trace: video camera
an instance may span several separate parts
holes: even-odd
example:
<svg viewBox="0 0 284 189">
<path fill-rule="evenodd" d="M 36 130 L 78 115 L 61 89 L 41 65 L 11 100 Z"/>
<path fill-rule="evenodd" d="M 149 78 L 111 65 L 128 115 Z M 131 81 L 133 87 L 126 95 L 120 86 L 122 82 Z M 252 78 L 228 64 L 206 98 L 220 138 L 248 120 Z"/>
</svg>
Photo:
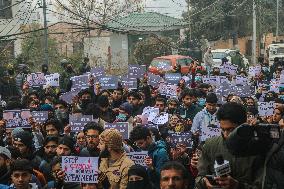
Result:
<svg viewBox="0 0 284 189">
<path fill-rule="evenodd" d="M 251 126 L 247 124 L 242 124 L 242 125 L 238 127 L 230 134 L 226 140 L 226 144 L 228 149 L 233 155 L 243 157 L 258 155 L 264 155 L 269 151 L 273 144 L 278 142 L 280 138 L 280 134 L 281 136 L 279 125 L 271 124 L 259 124 L 256 126 Z"/>
</svg>

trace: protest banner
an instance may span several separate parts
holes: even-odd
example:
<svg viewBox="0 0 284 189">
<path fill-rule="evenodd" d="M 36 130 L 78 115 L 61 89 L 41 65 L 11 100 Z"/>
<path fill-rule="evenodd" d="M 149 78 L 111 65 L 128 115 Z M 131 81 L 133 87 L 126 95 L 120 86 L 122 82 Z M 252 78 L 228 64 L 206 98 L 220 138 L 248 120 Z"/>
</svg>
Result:
<svg viewBox="0 0 284 189">
<path fill-rule="evenodd" d="M 143 110 L 143 111 L 142 115 L 145 116 L 146 116 L 146 117 L 148 121 L 148 122 L 152 122 L 154 118 L 155 119 L 159 114 L 159 108 L 152 107 L 148 106 L 149 107 L 145 107 Z"/>
<path fill-rule="evenodd" d="M 244 77 L 240 75 L 237 75 L 235 81 L 236 85 L 248 85 L 249 80 L 248 79 L 247 77 Z"/>
<path fill-rule="evenodd" d="M 69 122 L 71 129 L 71 131 L 78 132 L 83 131 L 85 125 L 88 123 L 93 121 L 93 115 L 80 115 L 72 114 L 74 115 L 69 115 Z"/>
<path fill-rule="evenodd" d="M 3 113 L 3 119 L 7 121 L 6 126 L 6 128 L 19 128 L 17 127 L 24 128 L 29 128 L 32 126 L 29 123 L 29 118 L 32 117 L 32 116 L 29 109 L 23 109 L 21 110 L 4 110 Z"/>
<path fill-rule="evenodd" d="M 158 125 L 162 125 L 168 122 L 169 118 L 169 114 L 167 113 L 162 113 L 156 117 L 152 120 L 152 123 Z"/>
<path fill-rule="evenodd" d="M 48 118 L 48 111 L 35 111 L 31 112 L 31 114 L 35 121 L 39 123 L 44 123 Z"/>
<path fill-rule="evenodd" d="M 121 79 L 121 83 L 123 88 L 132 89 L 137 89 L 138 84 L 137 83 L 137 79 L 135 78 L 130 78 L 124 77 Z"/>
<path fill-rule="evenodd" d="M 53 73 L 55 74 L 46 75 L 44 76 L 46 81 L 45 86 L 44 84 L 44 89 L 46 86 L 59 87 L 59 80 L 60 74 L 58 73 Z"/>
<path fill-rule="evenodd" d="M 28 82 L 29 86 L 34 87 L 38 86 L 42 86 L 46 84 L 46 82 L 45 78 L 44 73 L 38 72 L 36 73 L 32 73 L 27 75 L 26 81 Z"/>
<path fill-rule="evenodd" d="M 115 76 L 103 76 L 105 77 L 101 77 L 99 80 L 102 90 L 107 89 L 117 89 L 118 87 L 118 78 Z"/>
<path fill-rule="evenodd" d="M 136 78 L 134 79 L 139 78 L 143 78 L 144 75 L 146 70 L 145 71 L 145 67 L 141 67 L 140 65 L 129 65 L 128 68 L 128 74 L 129 78 Z"/>
<path fill-rule="evenodd" d="M 71 91 L 70 91 L 61 95 L 59 98 L 59 99 L 64 101 L 69 104 L 73 103 L 72 102 L 72 99 L 79 94 L 79 93 L 81 89 L 76 89 Z"/>
<path fill-rule="evenodd" d="M 208 76 L 210 77 L 206 76 L 202 78 L 203 82 L 204 83 L 205 83 L 215 86 L 219 86 L 221 82 L 221 81 L 219 76 Z"/>
<path fill-rule="evenodd" d="M 82 89 L 88 88 L 89 86 L 89 80 L 90 76 L 88 75 L 81 75 L 79 76 L 75 76 L 70 78 L 70 79 L 72 82 L 72 86 L 71 90 Z"/>
<path fill-rule="evenodd" d="M 280 81 L 276 79 L 272 79 L 270 82 L 270 91 L 277 93 L 279 93 L 279 87 L 281 86 Z"/>
<path fill-rule="evenodd" d="M 232 64 L 228 62 L 225 62 L 222 67 L 222 72 L 225 73 L 229 74 L 230 75 L 237 75 L 238 66 Z"/>
<path fill-rule="evenodd" d="M 272 116 L 274 113 L 275 104 L 272 100 L 271 102 L 258 102 L 258 112 L 259 116 Z"/>
<path fill-rule="evenodd" d="M 64 181 L 67 183 L 74 183 L 72 182 L 79 183 L 98 183 L 98 157 L 87 157 L 67 156 L 62 156 L 62 168 L 65 174 Z"/>
<path fill-rule="evenodd" d="M 147 166 L 145 162 L 145 160 L 148 156 L 148 151 L 142 151 L 140 152 L 133 152 L 127 153 L 127 155 L 135 164 L 140 165 L 144 167 L 148 167 Z"/>
<path fill-rule="evenodd" d="M 162 80 L 162 79 L 159 75 L 151 74 L 153 73 L 148 73 L 148 85 L 150 85 L 154 87 L 159 87 L 160 83 Z"/>
<path fill-rule="evenodd" d="M 170 85 L 177 85 L 181 79 L 181 74 L 179 73 L 166 73 L 165 76 L 165 81 Z"/>
<path fill-rule="evenodd" d="M 185 145 L 188 148 L 192 148 L 193 145 L 192 134 L 191 132 L 185 132 L 181 133 L 173 132 L 174 133 L 169 133 L 169 138 L 172 144 L 176 145 L 181 144 Z"/>
<path fill-rule="evenodd" d="M 106 76 L 105 75 L 105 71 L 103 67 L 95 67 L 91 69 L 90 72 L 95 78 L 98 78 Z"/>
<path fill-rule="evenodd" d="M 105 123 L 105 124 L 104 128 L 106 129 L 110 129 L 112 128 L 117 129 L 122 135 L 124 140 L 125 139 L 129 139 L 129 123 L 127 122 L 118 122 L 114 123 Z"/>
<path fill-rule="evenodd" d="M 174 85 L 169 85 L 162 83 L 159 86 L 159 91 L 161 95 L 165 95 L 167 97 L 177 97 L 177 92 L 178 86 Z"/>
<path fill-rule="evenodd" d="M 201 141 L 205 141 L 210 138 L 220 136 L 221 134 L 221 130 L 220 125 L 216 118 L 214 119 L 216 120 L 211 120 L 211 122 L 207 125 L 209 126 L 203 127 L 201 129 L 201 135 L 200 137 Z"/>
<path fill-rule="evenodd" d="M 261 66 L 255 66 L 253 67 L 249 67 L 249 76 L 254 77 L 260 74 L 261 70 Z"/>
</svg>

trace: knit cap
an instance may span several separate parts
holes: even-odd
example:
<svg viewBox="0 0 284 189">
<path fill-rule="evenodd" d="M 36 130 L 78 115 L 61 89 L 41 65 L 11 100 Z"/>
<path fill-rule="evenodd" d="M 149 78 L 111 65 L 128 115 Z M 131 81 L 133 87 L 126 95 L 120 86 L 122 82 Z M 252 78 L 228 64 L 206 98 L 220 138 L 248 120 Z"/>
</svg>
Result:
<svg viewBox="0 0 284 189">
<path fill-rule="evenodd" d="M 113 150 L 122 150 L 123 144 L 123 138 L 121 134 L 117 129 L 111 128 L 112 129 L 107 129 L 101 133 L 99 138 L 105 143 L 107 147 Z"/>
</svg>

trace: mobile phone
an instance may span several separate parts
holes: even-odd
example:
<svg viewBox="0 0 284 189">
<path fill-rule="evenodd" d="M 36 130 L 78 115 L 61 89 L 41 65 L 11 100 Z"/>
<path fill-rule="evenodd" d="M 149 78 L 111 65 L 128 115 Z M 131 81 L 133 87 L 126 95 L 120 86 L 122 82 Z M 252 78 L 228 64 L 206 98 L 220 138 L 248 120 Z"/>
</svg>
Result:
<svg viewBox="0 0 284 189">
<path fill-rule="evenodd" d="M 214 179 L 214 175 L 207 175 L 204 177 L 206 177 L 212 186 L 214 186 L 214 188 L 218 187 L 219 186 Z"/>
</svg>

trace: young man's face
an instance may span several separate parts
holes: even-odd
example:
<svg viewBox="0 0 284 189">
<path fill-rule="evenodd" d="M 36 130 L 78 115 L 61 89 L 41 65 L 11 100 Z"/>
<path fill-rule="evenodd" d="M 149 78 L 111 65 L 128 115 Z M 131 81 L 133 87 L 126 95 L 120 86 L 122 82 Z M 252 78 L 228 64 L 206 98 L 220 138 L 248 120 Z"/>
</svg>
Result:
<svg viewBox="0 0 284 189">
<path fill-rule="evenodd" d="M 14 171 L 11 176 L 12 182 L 15 186 L 16 189 L 27 189 L 29 188 L 29 184 L 32 178 L 31 172 L 30 174 L 28 171 Z"/>
<path fill-rule="evenodd" d="M 195 97 L 187 95 L 182 99 L 183 104 L 188 107 L 194 102 L 195 98 Z"/>
<path fill-rule="evenodd" d="M 183 178 L 182 171 L 180 170 L 171 169 L 169 170 L 165 170 L 161 171 L 161 175 L 160 186 L 161 189 L 182 189 L 187 188 L 188 182 L 187 184 L 187 180 Z"/>
<path fill-rule="evenodd" d="M 206 107 L 207 111 L 213 114 L 216 112 L 217 108 L 217 103 L 206 103 Z"/>
<path fill-rule="evenodd" d="M 67 146 L 63 144 L 62 144 L 58 145 L 58 146 L 56 150 L 57 156 L 69 156 L 71 153 L 71 149 Z"/>
<path fill-rule="evenodd" d="M 160 112 L 164 112 L 165 108 L 165 103 L 162 101 L 156 101 L 155 106 L 153 107 L 158 108 L 159 108 L 159 110 Z"/>
<path fill-rule="evenodd" d="M 135 141 L 136 146 L 141 149 L 143 150 L 147 150 L 152 141 L 152 138 L 149 136 L 148 135 L 146 139 L 140 139 Z"/>
<path fill-rule="evenodd" d="M 19 141 L 13 140 L 13 146 L 19 150 L 22 155 L 28 153 L 28 148 L 24 143 Z"/>
<path fill-rule="evenodd" d="M 112 94 L 112 99 L 115 101 L 121 100 L 123 96 L 122 91 L 118 90 L 114 90 L 114 92 Z"/>
<path fill-rule="evenodd" d="M 44 147 L 45 154 L 49 157 L 53 157 L 56 155 L 57 143 L 55 141 L 51 141 L 47 143 Z"/>
<path fill-rule="evenodd" d="M 59 133 L 55 126 L 51 124 L 47 125 L 46 126 L 46 132 L 47 136 L 59 136 Z"/>
<path fill-rule="evenodd" d="M 232 121 L 226 120 L 220 120 L 220 125 L 222 132 L 222 136 L 223 134 L 224 139 L 227 139 L 229 135 L 238 125 L 234 123 L 230 122 Z"/>
<path fill-rule="evenodd" d="M 134 106 L 138 106 L 139 104 L 139 99 L 136 98 L 132 96 L 129 96 L 127 99 L 128 103 Z"/>
<path fill-rule="evenodd" d="M 87 146 L 90 148 L 94 149 L 98 147 L 99 141 L 99 131 L 93 129 L 89 129 L 85 134 L 85 135 L 87 142 Z"/>
</svg>

